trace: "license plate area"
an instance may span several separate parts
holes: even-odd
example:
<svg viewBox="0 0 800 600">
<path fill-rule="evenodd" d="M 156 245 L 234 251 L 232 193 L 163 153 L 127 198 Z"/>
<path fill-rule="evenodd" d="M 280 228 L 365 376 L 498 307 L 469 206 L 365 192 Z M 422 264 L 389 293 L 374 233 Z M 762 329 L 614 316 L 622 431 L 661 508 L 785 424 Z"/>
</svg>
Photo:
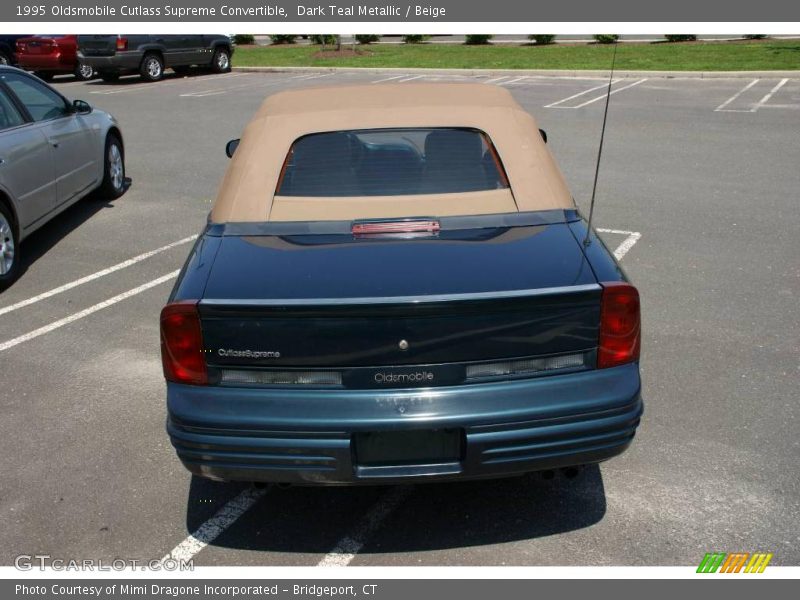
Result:
<svg viewBox="0 0 800 600">
<path fill-rule="evenodd" d="M 463 429 L 451 428 L 449 429 L 373 432 L 357 433 L 353 435 L 353 445 L 357 465 L 367 467 L 381 467 L 423 465 L 432 465 L 458 462 L 462 460 L 465 444 L 465 434 Z"/>
</svg>

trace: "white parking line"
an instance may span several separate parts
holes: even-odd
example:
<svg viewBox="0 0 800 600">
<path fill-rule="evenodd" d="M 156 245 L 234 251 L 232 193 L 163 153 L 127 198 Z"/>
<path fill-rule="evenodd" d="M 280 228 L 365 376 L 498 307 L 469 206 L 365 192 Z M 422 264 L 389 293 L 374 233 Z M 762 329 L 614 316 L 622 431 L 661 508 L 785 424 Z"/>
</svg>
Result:
<svg viewBox="0 0 800 600">
<path fill-rule="evenodd" d="M 316 566 L 328 567 L 333 566 L 343 567 L 348 565 L 362 548 L 370 536 L 375 532 L 390 513 L 409 496 L 414 487 L 408 486 L 390 488 L 379 500 L 359 521 L 351 532 L 340 539 L 334 548 Z"/>
<path fill-rule="evenodd" d="M 325 76 L 330 76 L 336 73 L 310 73 L 312 74 L 305 73 L 307 74 L 296 75 L 291 77 L 290 79 L 299 80 L 312 79 Z"/>
<path fill-rule="evenodd" d="M 755 104 L 751 110 L 751 112 L 756 112 L 760 108 L 766 104 L 769 100 L 782 86 L 786 84 L 789 80 L 788 78 L 784 78 L 769 91 L 759 102 Z"/>
<path fill-rule="evenodd" d="M 157 90 L 183 83 L 200 82 L 210 79 L 217 81 L 221 79 L 225 79 L 239 77 L 246 75 L 246 73 L 227 73 L 229 74 L 200 76 L 196 77 L 184 77 L 173 79 L 169 79 L 153 83 L 132 83 L 123 87 L 117 86 L 112 89 L 98 90 L 89 92 L 93 94 L 107 95 L 136 92 L 139 91 L 148 91 Z"/>
<path fill-rule="evenodd" d="M 255 504 L 260 499 L 266 494 L 267 488 L 246 488 L 237 496 L 228 502 L 211 518 L 203 523 L 199 528 L 180 543 L 161 559 L 162 564 L 169 559 L 184 561 L 192 558 L 228 528 Z"/>
<path fill-rule="evenodd" d="M 94 305 L 88 308 L 53 322 L 30 332 L 7 341 L 0 344 L 0 352 L 7 350 L 20 344 L 31 340 L 74 322 L 101 310 L 177 277 L 179 269 L 158 278 Z"/>
<path fill-rule="evenodd" d="M 231 86 L 212 88 L 179 94 L 179 97 L 204 97 L 225 94 L 230 91 L 235 91 L 245 89 L 261 87 L 267 87 L 278 84 L 287 82 L 287 78 L 260 80 L 255 83 L 249 83 Z"/>
<path fill-rule="evenodd" d="M 756 78 L 735 94 L 716 108 L 714 111 L 717 112 L 750 112 L 748 111 L 731 110 L 725 111 L 724 108 L 736 100 L 741 95 L 760 81 L 760 79 Z"/>
<path fill-rule="evenodd" d="M 484 81 L 481 83 L 488 84 L 493 84 L 509 77 L 510 76 L 500 76 L 502 77 L 498 77 Z"/>
<path fill-rule="evenodd" d="M 161 247 L 141 254 L 121 262 L 114 265 L 50 290 L 2 308 L 0 308 L 0 316 L 51 297 L 97 279 L 133 265 L 158 254 L 195 240 L 198 235 L 193 235 Z"/>
<path fill-rule="evenodd" d="M 614 250 L 613 254 L 617 260 L 621 260 L 643 235 L 639 232 L 601 228 L 596 229 L 596 231 L 600 232 L 624 235 L 628 237 Z"/>
<path fill-rule="evenodd" d="M 608 82 L 597 86 L 581 92 L 572 95 L 568 97 L 563 99 L 544 106 L 546 108 L 567 108 L 565 107 L 559 107 L 558 105 L 573 99 L 608 86 Z M 620 80 L 617 79 L 611 81 L 612 85 Z"/>
<path fill-rule="evenodd" d="M 521 77 L 518 77 L 509 81 L 507 81 L 496 84 L 501 86 L 510 85 L 526 79 L 528 78 L 524 76 Z"/>
<path fill-rule="evenodd" d="M 425 75 L 418 75 L 414 76 L 408 77 L 407 78 L 399 80 L 398 83 L 399 83 L 407 82 L 419 79 L 425 77 Z"/>
<path fill-rule="evenodd" d="M 402 78 L 408 76 L 406 75 L 398 75 L 390 77 L 384 78 L 377 80 L 372 81 L 369 83 L 375 84 L 394 80 Z"/>
<path fill-rule="evenodd" d="M 597 97 L 582 103 L 571 108 L 578 109 L 603 99 L 610 95 L 613 95 L 617 93 L 633 87 L 638 85 L 648 80 L 648 78 L 644 78 L 628 85 L 618 88 L 614 89 L 609 93 L 605 93 Z"/>
</svg>

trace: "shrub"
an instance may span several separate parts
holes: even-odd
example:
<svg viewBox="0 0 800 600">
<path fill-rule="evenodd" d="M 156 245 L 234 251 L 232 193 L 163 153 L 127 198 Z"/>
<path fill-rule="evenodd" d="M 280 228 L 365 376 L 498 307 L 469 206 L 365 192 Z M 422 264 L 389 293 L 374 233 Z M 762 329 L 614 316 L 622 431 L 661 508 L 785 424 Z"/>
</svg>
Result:
<svg viewBox="0 0 800 600">
<path fill-rule="evenodd" d="M 493 35 L 465 35 L 465 44 L 470 45 L 483 45 L 488 44 L 493 37 Z"/>
<path fill-rule="evenodd" d="M 666 40 L 669 42 L 697 41 L 697 35 L 665 35 Z"/>
<path fill-rule="evenodd" d="M 541 35 L 533 34 L 528 36 L 528 39 L 532 41 L 537 45 L 543 45 L 552 44 L 556 36 L 554 35 Z"/>
<path fill-rule="evenodd" d="M 283 44 L 291 44 L 295 43 L 296 35 L 269 35 L 270 39 L 272 43 L 276 45 Z"/>
<path fill-rule="evenodd" d="M 333 34 L 326 34 L 324 35 L 311 35 L 310 38 L 312 43 L 322 45 L 332 45 L 337 43 L 337 36 Z"/>
<path fill-rule="evenodd" d="M 407 44 L 417 44 L 425 42 L 430 36 L 426 35 L 403 35 L 403 42 Z"/>
<path fill-rule="evenodd" d="M 602 44 L 611 44 L 617 42 L 620 36 L 616 34 L 596 34 L 592 36 L 596 42 Z"/>
<path fill-rule="evenodd" d="M 252 34 L 234 34 L 234 43 L 238 45 L 249 45 L 255 43 L 255 36 Z"/>
<path fill-rule="evenodd" d="M 747 34 L 743 36 L 746 39 L 763 39 L 767 37 L 765 34 Z"/>
<path fill-rule="evenodd" d="M 379 41 L 380 37 L 379 35 L 356 35 L 355 38 L 358 43 L 365 45 Z"/>
</svg>

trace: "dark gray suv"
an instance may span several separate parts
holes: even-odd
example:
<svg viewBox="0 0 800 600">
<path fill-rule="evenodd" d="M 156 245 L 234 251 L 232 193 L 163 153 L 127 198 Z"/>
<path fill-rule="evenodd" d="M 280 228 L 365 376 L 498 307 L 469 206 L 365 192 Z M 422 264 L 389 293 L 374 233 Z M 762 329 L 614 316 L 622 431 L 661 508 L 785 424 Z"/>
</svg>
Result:
<svg viewBox="0 0 800 600">
<path fill-rule="evenodd" d="M 104 81 L 114 81 L 122 75 L 138 73 L 147 81 L 156 81 L 162 78 L 165 68 L 171 68 L 178 74 L 185 73 L 193 66 L 209 68 L 217 73 L 230 71 L 233 43 L 227 35 L 182 34 L 179 35 L 78 35 L 79 56 L 83 63 L 94 68 Z"/>
</svg>

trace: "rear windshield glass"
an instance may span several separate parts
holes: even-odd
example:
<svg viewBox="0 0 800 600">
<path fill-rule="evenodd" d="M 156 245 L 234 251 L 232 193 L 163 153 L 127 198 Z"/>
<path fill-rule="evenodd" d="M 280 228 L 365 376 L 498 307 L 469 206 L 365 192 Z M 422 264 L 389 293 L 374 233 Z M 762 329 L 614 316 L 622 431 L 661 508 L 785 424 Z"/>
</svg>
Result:
<svg viewBox="0 0 800 600">
<path fill-rule="evenodd" d="M 280 196 L 337 197 L 411 195 L 468 192 L 508 188 L 508 182 L 496 152 L 487 135 L 475 129 L 449 128 L 402 128 L 340 131 L 307 135 L 295 141 L 286 158 L 276 191 Z"/>
</svg>

